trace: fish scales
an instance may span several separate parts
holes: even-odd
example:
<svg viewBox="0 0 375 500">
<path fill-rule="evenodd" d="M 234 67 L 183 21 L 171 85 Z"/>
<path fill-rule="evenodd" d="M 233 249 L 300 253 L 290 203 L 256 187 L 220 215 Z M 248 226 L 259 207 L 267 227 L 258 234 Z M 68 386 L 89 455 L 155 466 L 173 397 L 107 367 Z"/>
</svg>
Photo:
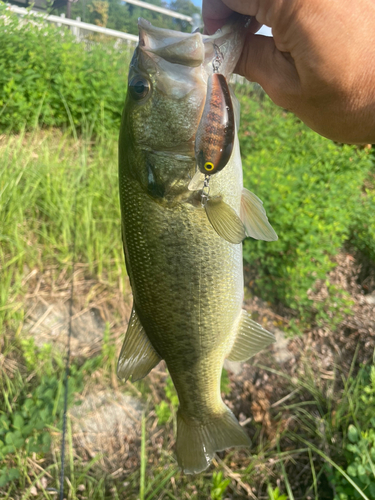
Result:
<svg viewBox="0 0 375 500">
<path fill-rule="evenodd" d="M 155 28 L 144 20 L 140 20 L 140 42 L 130 66 L 128 90 L 119 138 L 119 176 L 123 242 L 127 269 L 133 294 L 133 310 L 118 363 L 119 378 L 136 380 L 145 376 L 161 359 L 165 360 L 179 398 L 179 408 L 177 416 L 177 457 L 179 465 L 187 473 L 197 473 L 208 467 L 215 452 L 232 446 L 249 446 L 249 438 L 221 399 L 220 388 L 221 371 L 225 357 L 245 360 L 273 341 L 273 336 L 251 320 L 242 309 L 243 289 L 242 246 L 229 241 L 236 231 L 231 226 L 242 210 L 243 197 L 242 172 L 238 138 L 235 138 L 232 156 L 223 170 L 212 176 L 211 185 L 210 212 L 201 205 L 202 184 L 196 189 L 191 189 L 192 179 L 196 178 L 197 168 L 194 152 L 195 135 L 202 116 L 215 43 L 224 54 L 223 70 L 229 75 L 234 68 L 245 33 L 245 24 L 243 18 L 239 29 L 230 28 L 212 37 L 191 35 Z M 248 197 L 255 205 L 261 201 L 250 193 Z M 235 56 L 225 56 L 224 47 L 234 52 Z"/>
<path fill-rule="evenodd" d="M 133 219 L 131 224 L 124 223 L 123 227 L 131 270 L 130 274 L 135 304 L 139 304 L 137 311 L 149 338 L 161 358 L 165 360 L 174 382 L 179 388 L 180 403 L 192 419 L 205 412 L 206 404 L 213 400 L 212 394 L 203 389 L 213 384 L 215 388 L 220 381 L 220 375 L 228 340 L 234 322 L 241 310 L 242 298 L 242 261 L 241 248 L 228 243 L 213 231 L 203 210 L 196 210 L 188 204 L 179 206 L 177 210 L 159 203 L 150 204 L 149 196 L 128 182 L 121 186 L 124 202 L 122 209 Z M 220 392 L 215 391 L 216 407 L 220 400 Z M 134 206 L 139 207 L 133 217 Z M 213 366 L 217 366 L 217 373 L 213 373 Z M 147 211 L 147 219 L 142 216 Z M 191 384 L 192 377 L 197 379 Z"/>
</svg>

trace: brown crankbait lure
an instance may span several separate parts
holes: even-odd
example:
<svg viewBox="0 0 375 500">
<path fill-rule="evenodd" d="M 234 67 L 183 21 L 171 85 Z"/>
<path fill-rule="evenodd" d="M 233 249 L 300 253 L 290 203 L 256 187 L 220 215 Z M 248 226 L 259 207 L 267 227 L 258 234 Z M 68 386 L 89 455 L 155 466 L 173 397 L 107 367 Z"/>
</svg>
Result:
<svg viewBox="0 0 375 500">
<path fill-rule="evenodd" d="M 217 173 L 225 167 L 229 160 L 233 149 L 235 129 L 233 108 L 229 88 L 226 79 L 222 74 L 214 72 L 208 79 L 206 99 L 201 119 L 198 128 L 195 141 L 195 154 L 198 167 L 201 172 L 206 175 L 211 175 Z"/>
</svg>

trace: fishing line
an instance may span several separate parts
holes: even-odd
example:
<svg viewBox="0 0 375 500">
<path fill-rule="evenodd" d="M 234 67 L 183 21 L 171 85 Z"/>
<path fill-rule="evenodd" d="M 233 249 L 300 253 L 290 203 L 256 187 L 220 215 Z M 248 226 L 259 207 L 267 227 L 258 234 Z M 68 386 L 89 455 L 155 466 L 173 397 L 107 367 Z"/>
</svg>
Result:
<svg viewBox="0 0 375 500">
<path fill-rule="evenodd" d="M 72 326 L 73 307 L 74 289 L 74 278 L 76 259 L 76 229 L 77 219 L 76 215 L 77 199 L 77 193 L 78 189 L 76 186 L 73 210 L 72 246 L 72 275 L 70 295 L 69 314 L 69 319 L 66 362 L 65 366 L 64 389 L 64 398 L 63 421 L 62 433 L 61 452 L 61 464 L 60 485 L 59 500 L 64 500 L 65 461 L 65 448 L 67 424 L 68 393 L 70 369 L 71 346 Z"/>
</svg>

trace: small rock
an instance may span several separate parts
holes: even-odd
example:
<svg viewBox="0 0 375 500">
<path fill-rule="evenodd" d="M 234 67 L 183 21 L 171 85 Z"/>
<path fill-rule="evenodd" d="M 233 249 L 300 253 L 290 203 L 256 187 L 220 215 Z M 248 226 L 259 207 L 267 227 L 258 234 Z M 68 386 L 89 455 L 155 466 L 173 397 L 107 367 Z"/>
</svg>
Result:
<svg viewBox="0 0 375 500">
<path fill-rule="evenodd" d="M 366 295 L 364 298 L 364 300 L 367 304 L 371 305 L 375 305 L 375 293 L 371 293 L 373 294 Z"/>
<path fill-rule="evenodd" d="M 43 476 L 37 483 L 37 487 L 40 489 L 46 489 L 47 487 L 47 478 Z"/>
<path fill-rule="evenodd" d="M 225 369 L 230 371 L 235 375 L 239 375 L 242 371 L 242 367 L 243 363 L 242 362 L 230 361 L 227 359 L 225 359 L 224 363 L 224 367 Z"/>
<path fill-rule="evenodd" d="M 279 329 L 275 329 L 273 332 L 276 338 L 276 342 L 273 344 L 274 352 L 274 358 L 278 363 L 282 364 L 288 361 L 295 356 L 289 351 L 287 347 L 289 343 L 289 339 L 286 339 L 283 331 Z"/>
</svg>

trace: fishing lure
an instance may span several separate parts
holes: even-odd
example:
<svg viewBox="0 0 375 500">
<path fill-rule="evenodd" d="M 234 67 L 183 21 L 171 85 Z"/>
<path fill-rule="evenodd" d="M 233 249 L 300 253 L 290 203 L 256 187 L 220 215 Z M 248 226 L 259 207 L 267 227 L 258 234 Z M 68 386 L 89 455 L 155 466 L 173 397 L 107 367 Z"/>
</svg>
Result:
<svg viewBox="0 0 375 500">
<path fill-rule="evenodd" d="M 210 176 L 222 170 L 228 162 L 232 153 L 233 149 L 235 134 L 235 127 L 233 106 L 228 85 L 224 75 L 215 72 L 208 78 L 206 99 L 201 119 L 197 130 L 195 142 L 195 155 L 198 167 L 201 173 Z"/>
</svg>

